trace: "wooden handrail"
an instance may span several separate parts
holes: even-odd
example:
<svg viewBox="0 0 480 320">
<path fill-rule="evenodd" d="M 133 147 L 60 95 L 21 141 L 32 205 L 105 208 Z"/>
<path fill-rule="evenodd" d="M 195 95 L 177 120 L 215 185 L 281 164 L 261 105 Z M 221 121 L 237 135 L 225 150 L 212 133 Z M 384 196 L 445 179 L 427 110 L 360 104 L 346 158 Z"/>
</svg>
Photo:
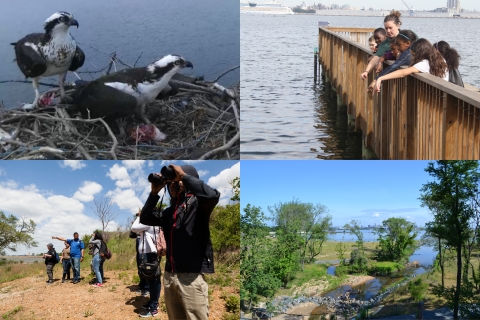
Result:
<svg viewBox="0 0 480 320">
<path fill-rule="evenodd" d="M 480 94 L 463 88 L 428 74 L 416 74 L 401 78 L 382 82 L 382 91 L 378 94 L 373 95 L 366 93 L 368 85 L 373 79 L 374 75 L 370 73 L 367 81 L 361 81 L 360 74 L 364 71 L 371 53 L 366 42 L 374 29 L 357 28 L 319 27 L 319 58 L 324 73 L 339 96 L 339 100 L 347 106 L 347 112 L 355 119 L 354 128 L 362 131 L 364 146 L 374 151 L 377 158 L 384 159 L 480 159 Z"/>
</svg>

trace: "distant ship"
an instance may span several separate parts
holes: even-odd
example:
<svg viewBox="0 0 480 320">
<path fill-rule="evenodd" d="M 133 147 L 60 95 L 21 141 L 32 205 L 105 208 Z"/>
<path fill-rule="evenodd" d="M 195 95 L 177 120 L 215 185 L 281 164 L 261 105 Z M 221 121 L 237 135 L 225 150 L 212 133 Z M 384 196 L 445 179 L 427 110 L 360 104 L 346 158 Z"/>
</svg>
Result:
<svg viewBox="0 0 480 320">
<path fill-rule="evenodd" d="M 240 0 L 240 13 L 252 13 L 261 14 L 284 15 L 291 15 L 295 13 L 289 7 L 282 4 L 275 0 L 268 1 L 264 4 L 258 4 L 254 2 L 247 2 Z"/>
</svg>

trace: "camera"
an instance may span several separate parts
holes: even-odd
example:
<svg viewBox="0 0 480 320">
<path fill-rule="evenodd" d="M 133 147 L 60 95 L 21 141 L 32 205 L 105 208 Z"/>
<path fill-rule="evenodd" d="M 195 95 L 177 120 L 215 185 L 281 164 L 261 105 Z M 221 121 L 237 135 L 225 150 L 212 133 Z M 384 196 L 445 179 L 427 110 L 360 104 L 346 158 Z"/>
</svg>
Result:
<svg viewBox="0 0 480 320">
<path fill-rule="evenodd" d="M 176 175 L 175 171 L 172 168 L 165 166 L 163 167 L 162 167 L 160 172 L 162 176 L 157 176 L 157 175 L 153 173 L 149 174 L 148 179 L 149 182 L 155 184 L 159 185 L 164 184 L 166 180 L 171 180 L 175 179 Z"/>
</svg>

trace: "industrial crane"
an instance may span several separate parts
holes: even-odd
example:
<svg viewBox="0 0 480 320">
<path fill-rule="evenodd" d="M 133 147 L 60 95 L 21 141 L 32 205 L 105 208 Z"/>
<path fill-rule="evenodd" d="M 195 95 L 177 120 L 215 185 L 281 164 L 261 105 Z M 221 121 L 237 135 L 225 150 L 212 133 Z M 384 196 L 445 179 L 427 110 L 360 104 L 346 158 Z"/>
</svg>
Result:
<svg viewBox="0 0 480 320">
<path fill-rule="evenodd" d="M 414 10 L 407 5 L 404 0 L 402 0 L 402 1 L 408 9 L 409 11 L 409 15 L 412 16 L 414 15 Z"/>
</svg>

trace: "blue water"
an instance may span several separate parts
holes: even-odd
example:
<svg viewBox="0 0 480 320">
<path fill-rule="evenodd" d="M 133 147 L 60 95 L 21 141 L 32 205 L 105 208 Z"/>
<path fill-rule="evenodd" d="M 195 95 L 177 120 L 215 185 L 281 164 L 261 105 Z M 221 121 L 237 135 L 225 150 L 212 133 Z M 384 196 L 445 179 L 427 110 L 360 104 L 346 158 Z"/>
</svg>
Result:
<svg viewBox="0 0 480 320">
<path fill-rule="evenodd" d="M 160 1 L 152 0 L 133 1 L 127 0 L 85 0 L 81 1 L 35 0 L 9 1 L 4 0 L 0 2 L 0 80 L 25 79 L 14 61 L 14 48 L 8 44 L 18 40 L 29 33 L 42 32 L 44 20 L 57 11 L 66 11 L 74 15 L 80 25 L 78 29 L 72 27 L 70 31 L 86 54 L 87 59 L 80 71 L 92 71 L 107 66 L 109 59 L 107 55 L 115 51 L 120 59 L 129 64 L 133 65 L 141 53 L 143 53 L 136 66 L 144 66 L 165 55 L 172 53 L 181 55 L 192 62 L 194 66 L 193 70 L 187 69 L 182 72 L 200 75 L 204 75 L 206 79 L 214 79 L 224 71 L 240 64 L 240 16 L 237 2 L 220 0 L 164 0 Z M 0 84 L 0 99 L 8 107 L 12 107 L 17 101 L 30 102 L 34 99 L 33 87 L 29 84 L 12 83 L 14 84 Z M 222 78 L 221 83 L 225 85 L 233 85 L 239 83 L 241 71 L 237 70 Z M 56 83 L 59 77 L 51 77 L 42 81 Z M 77 80 L 75 76 L 69 73 L 67 81 Z M 86 74 L 82 74 L 85 80 L 94 79 Z M 125 68 L 117 63 L 117 69 Z"/>
</svg>

